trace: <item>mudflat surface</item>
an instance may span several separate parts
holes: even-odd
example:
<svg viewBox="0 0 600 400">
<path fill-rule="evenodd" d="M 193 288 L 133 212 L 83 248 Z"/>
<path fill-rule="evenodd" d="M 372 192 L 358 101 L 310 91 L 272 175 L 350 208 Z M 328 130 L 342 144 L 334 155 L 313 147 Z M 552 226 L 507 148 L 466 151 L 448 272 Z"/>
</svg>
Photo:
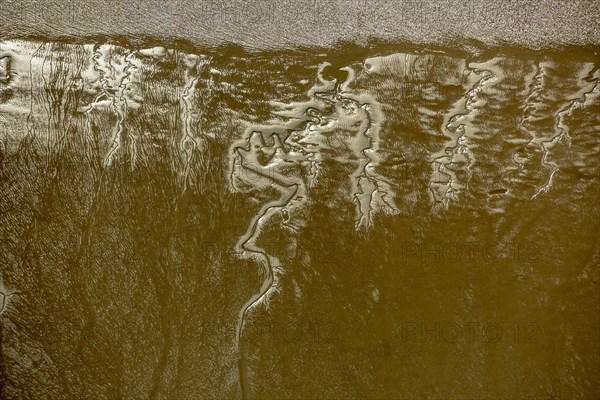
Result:
<svg viewBox="0 0 600 400">
<path fill-rule="evenodd" d="M 600 394 L 599 191 L 600 98 L 598 55 L 584 40 L 594 40 L 596 26 L 585 25 L 582 44 L 570 39 L 568 24 L 563 51 L 481 46 L 472 53 L 397 44 L 247 51 L 235 45 L 199 50 L 198 44 L 149 47 L 107 41 L 10 39 L 0 41 L 0 399 L 225 399 L 474 399 L 594 399 Z"/>
</svg>

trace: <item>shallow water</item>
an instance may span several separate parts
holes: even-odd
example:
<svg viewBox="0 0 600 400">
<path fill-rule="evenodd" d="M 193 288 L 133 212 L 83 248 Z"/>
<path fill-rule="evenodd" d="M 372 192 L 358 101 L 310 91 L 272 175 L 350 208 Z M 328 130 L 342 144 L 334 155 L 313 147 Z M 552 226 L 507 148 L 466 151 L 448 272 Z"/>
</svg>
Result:
<svg viewBox="0 0 600 400">
<path fill-rule="evenodd" d="M 598 198 L 600 118 L 598 57 L 582 47 L 567 52 L 502 49 L 472 55 L 392 46 L 247 52 L 235 47 L 200 52 L 192 49 L 6 40 L 0 43 L 0 291 L 0 397 L 5 398 L 515 398 L 594 398 L 599 390 Z"/>
</svg>

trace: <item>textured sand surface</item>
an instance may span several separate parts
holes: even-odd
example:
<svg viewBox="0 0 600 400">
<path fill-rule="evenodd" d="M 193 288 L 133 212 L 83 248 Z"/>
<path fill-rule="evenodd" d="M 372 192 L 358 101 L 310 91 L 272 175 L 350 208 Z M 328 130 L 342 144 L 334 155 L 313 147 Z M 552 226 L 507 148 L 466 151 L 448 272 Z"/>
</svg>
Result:
<svg viewBox="0 0 600 400">
<path fill-rule="evenodd" d="M 1 0 L 0 35 L 43 34 L 52 36 L 91 35 L 103 34 L 129 37 L 140 34 L 158 38 L 182 38 L 204 45 L 231 42 L 257 48 L 281 47 L 295 45 L 327 46 L 339 40 L 359 41 L 371 37 L 376 37 L 421 44 L 433 44 L 464 48 L 467 40 L 476 40 L 488 45 L 506 44 L 530 48 L 574 44 L 598 44 L 600 40 L 600 2 L 592 0 L 565 1 L 559 0 L 450 1 L 368 0 L 337 0 L 329 1 L 307 0 L 259 0 L 243 1 L 239 0 L 167 1 L 102 0 L 80 1 L 58 0 L 45 1 L 23 0 Z"/>
</svg>

